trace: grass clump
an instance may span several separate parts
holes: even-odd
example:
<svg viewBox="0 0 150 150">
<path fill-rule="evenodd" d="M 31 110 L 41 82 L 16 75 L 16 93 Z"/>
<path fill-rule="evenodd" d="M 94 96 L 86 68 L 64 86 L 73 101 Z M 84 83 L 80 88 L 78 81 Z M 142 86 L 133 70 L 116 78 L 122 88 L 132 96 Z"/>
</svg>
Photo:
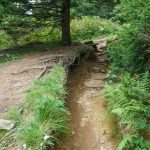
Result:
<svg viewBox="0 0 150 150">
<path fill-rule="evenodd" d="M 57 142 L 59 138 L 68 132 L 67 122 L 69 118 L 69 113 L 66 107 L 65 106 L 65 99 L 67 95 L 64 85 L 66 81 L 66 76 L 65 69 L 60 66 L 56 66 L 52 71 L 51 75 L 49 75 L 35 82 L 35 83 L 28 91 L 24 115 L 24 121 L 19 125 L 17 133 L 17 139 L 20 144 L 25 146 L 26 147 L 34 150 L 38 149 L 44 150 L 48 146 L 53 147 L 53 145 Z"/>
<path fill-rule="evenodd" d="M 128 73 L 123 76 L 122 75 L 120 82 L 106 85 L 106 97 L 108 105 L 108 108 L 112 114 L 114 114 L 119 123 L 120 130 L 122 134 L 122 140 L 118 147 L 118 150 L 121 150 L 125 148 L 129 149 L 142 150 L 147 150 L 149 149 L 149 145 L 150 143 L 146 142 L 146 136 L 148 136 L 150 131 L 149 125 L 150 111 L 150 101 L 149 84 L 148 73 L 146 73 L 142 76 L 137 76 L 131 77 Z"/>
</svg>

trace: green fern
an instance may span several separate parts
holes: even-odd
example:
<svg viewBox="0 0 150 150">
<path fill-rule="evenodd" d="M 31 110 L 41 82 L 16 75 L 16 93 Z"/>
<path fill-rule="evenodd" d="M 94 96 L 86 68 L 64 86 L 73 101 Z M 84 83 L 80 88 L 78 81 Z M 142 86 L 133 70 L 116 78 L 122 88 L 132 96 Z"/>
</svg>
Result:
<svg viewBox="0 0 150 150">
<path fill-rule="evenodd" d="M 132 77 L 128 74 L 124 75 L 119 83 L 114 84 L 116 83 L 106 85 L 106 98 L 110 112 L 116 115 L 120 125 L 120 129 L 124 136 L 122 139 L 122 141 L 119 146 L 119 150 L 123 149 L 123 147 L 130 148 L 134 146 L 135 148 L 140 147 L 144 147 L 145 143 L 144 138 L 140 141 L 142 134 L 140 134 L 144 131 L 149 131 L 149 124 L 148 120 L 150 117 L 150 105 L 149 100 L 150 102 L 149 83 L 149 78 L 147 73 L 146 73 L 141 76 L 136 76 Z M 131 129 L 127 130 L 129 126 L 130 128 Z M 134 138 L 136 134 L 137 138 Z"/>
<path fill-rule="evenodd" d="M 123 139 L 117 148 L 117 150 L 123 150 L 124 148 L 128 148 L 128 146 L 133 144 L 133 138 L 135 138 L 135 136 L 128 134 L 124 136 Z"/>
</svg>

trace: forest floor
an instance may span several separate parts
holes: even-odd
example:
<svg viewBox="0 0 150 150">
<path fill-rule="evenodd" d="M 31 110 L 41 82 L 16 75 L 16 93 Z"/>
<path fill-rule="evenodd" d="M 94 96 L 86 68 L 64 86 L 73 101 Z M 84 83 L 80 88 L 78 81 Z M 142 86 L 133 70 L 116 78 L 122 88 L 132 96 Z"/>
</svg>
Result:
<svg viewBox="0 0 150 150">
<path fill-rule="evenodd" d="M 105 74 L 100 71 L 106 69 L 107 64 L 100 64 L 95 58 L 90 60 L 81 59 L 80 64 L 81 65 L 73 66 L 70 70 L 68 81 L 69 97 L 67 103 L 69 109 L 71 114 L 71 119 L 69 124 L 71 129 L 70 134 L 61 141 L 58 150 L 112 150 L 116 147 L 110 136 L 111 121 L 105 120 L 103 116 L 106 108 L 103 92 L 103 87 L 105 83 Z M 0 105 L 0 118 L 2 118 L 4 113 L 11 107 L 17 105 L 22 105 L 24 101 L 26 94 L 27 89 L 38 79 L 42 76 L 50 72 L 53 67 L 59 63 L 62 58 L 68 60 L 74 55 L 81 50 L 87 48 L 81 45 L 71 45 L 73 46 L 60 47 L 56 47 L 51 50 L 40 52 L 40 53 L 27 56 L 22 59 L 5 65 L 0 67 Z"/>
</svg>

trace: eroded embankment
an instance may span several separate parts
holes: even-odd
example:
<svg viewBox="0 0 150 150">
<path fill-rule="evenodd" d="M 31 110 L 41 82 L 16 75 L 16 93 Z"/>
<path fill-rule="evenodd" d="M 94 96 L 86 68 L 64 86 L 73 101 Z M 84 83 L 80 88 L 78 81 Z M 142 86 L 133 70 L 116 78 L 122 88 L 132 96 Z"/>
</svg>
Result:
<svg viewBox="0 0 150 150">
<path fill-rule="evenodd" d="M 70 72 L 68 81 L 69 92 L 68 107 L 71 113 L 70 128 L 71 130 L 69 136 L 68 136 L 62 140 L 60 146 L 56 149 L 59 150 L 113 150 L 114 146 L 111 141 L 110 136 L 110 127 L 109 125 L 104 119 L 105 104 L 102 90 L 104 85 L 104 82 L 105 74 L 100 71 L 104 70 L 105 64 L 99 64 L 94 57 L 94 60 L 89 60 L 87 61 L 83 60 L 80 62 L 80 66 L 73 67 Z"/>
</svg>

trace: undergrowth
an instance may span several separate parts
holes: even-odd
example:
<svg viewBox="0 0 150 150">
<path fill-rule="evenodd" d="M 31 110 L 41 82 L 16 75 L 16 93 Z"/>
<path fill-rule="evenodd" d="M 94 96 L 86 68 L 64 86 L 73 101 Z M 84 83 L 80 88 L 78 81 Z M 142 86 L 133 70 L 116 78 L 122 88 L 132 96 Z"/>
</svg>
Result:
<svg viewBox="0 0 150 150">
<path fill-rule="evenodd" d="M 106 85 L 106 97 L 109 111 L 113 114 L 115 114 L 116 118 L 117 119 L 119 123 L 119 127 L 122 135 L 122 140 L 117 149 L 118 150 L 123 150 L 124 148 L 138 150 L 149 150 L 150 144 L 150 142 L 147 142 L 146 139 L 149 135 L 150 131 L 149 121 L 150 117 L 150 97 L 149 88 L 150 90 L 148 72 L 141 76 L 137 75 L 133 77 L 130 76 L 128 72 L 126 74 L 120 77 L 120 81 L 116 83 L 110 83 Z"/>
<path fill-rule="evenodd" d="M 21 143 L 26 145 L 26 147 L 33 149 L 44 149 L 48 146 L 52 146 L 57 142 L 59 137 L 67 133 L 68 130 L 67 125 L 67 121 L 69 116 L 69 112 L 65 106 L 66 91 L 64 85 L 66 81 L 66 76 L 65 71 L 63 67 L 58 66 L 53 69 L 53 70 L 50 76 L 48 76 L 38 81 L 36 81 L 32 88 L 28 91 L 26 103 L 26 109 L 25 114 L 29 115 L 22 124 L 18 127 L 17 138 Z"/>
<path fill-rule="evenodd" d="M 77 18 L 72 20 L 71 23 L 71 29 L 72 39 L 75 41 L 79 41 L 88 40 L 96 38 L 101 38 L 109 36 L 109 37 L 113 36 L 112 34 L 118 30 L 119 26 L 117 23 L 113 23 L 111 20 L 103 19 L 97 16 L 83 16 L 83 17 L 79 19 Z"/>
<path fill-rule="evenodd" d="M 0 65 L 3 65 L 8 63 L 9 62 L 15 61 L 21 59 L 21 56 L 13 55 L 9 55 L 5 56 L 1 58 L 0 59 Z"/>
<path fill-rule="evenodd" d="M 65 69 L 61 66 L 55 66 L 50 75 L 47 76 L 36 81 L 35 82 L 31 88 L 27 91 L 27 95 L 25 103 L 23 108 L 24 109 L 19 111 L 18 108 L 14 108 L 8 111 L 7 118 L 17 121 L 16 122 L 15 137 L 14 137 L 17 142 L 18 147 L 22 149 L 23 148 L 27 150 L 44 150 L 48 148 L 52 148 L 56 143 L 59 143 L 59 138 L 61 138 L 64 134 L 68 133 L 68 128 L 67 123 L 70 115 L 65 105 L 65 100 L 67 96 L 66 90 L 65 88 L 66 78 L 66 74 Z M 7 146 L 9 146 L 8 143 Z"/>
<path fill-rule="evenodd" d="M 150 148 L 149 136 L 150 130 L 150 93 L 149 95 L 150 87 L 150 56 L 149 58 L 150 50 L 150 33 L 149 26 L 150 2 L 147 0 L 129 0 L 131 1 L 122 0 L 118 6 L 114 10 L 114 20 L 120 23 L 120 27 L 115 33 L 117 39 L 113 42 L 108 44 L 107 51 L 107 57 L 110 63 L 110 70 L 108 73 L 107 78 L 109 79 L 109 83 L 106 87 L 106 97 L 108 104 L 108 108 L 112 114 L 114 114 L 119 124 L 120 130 L 122 134 L 122 142 L 118 145 L 118 150 L 130 149 L 133 150 L 149 150 Z"/>
</svg>

